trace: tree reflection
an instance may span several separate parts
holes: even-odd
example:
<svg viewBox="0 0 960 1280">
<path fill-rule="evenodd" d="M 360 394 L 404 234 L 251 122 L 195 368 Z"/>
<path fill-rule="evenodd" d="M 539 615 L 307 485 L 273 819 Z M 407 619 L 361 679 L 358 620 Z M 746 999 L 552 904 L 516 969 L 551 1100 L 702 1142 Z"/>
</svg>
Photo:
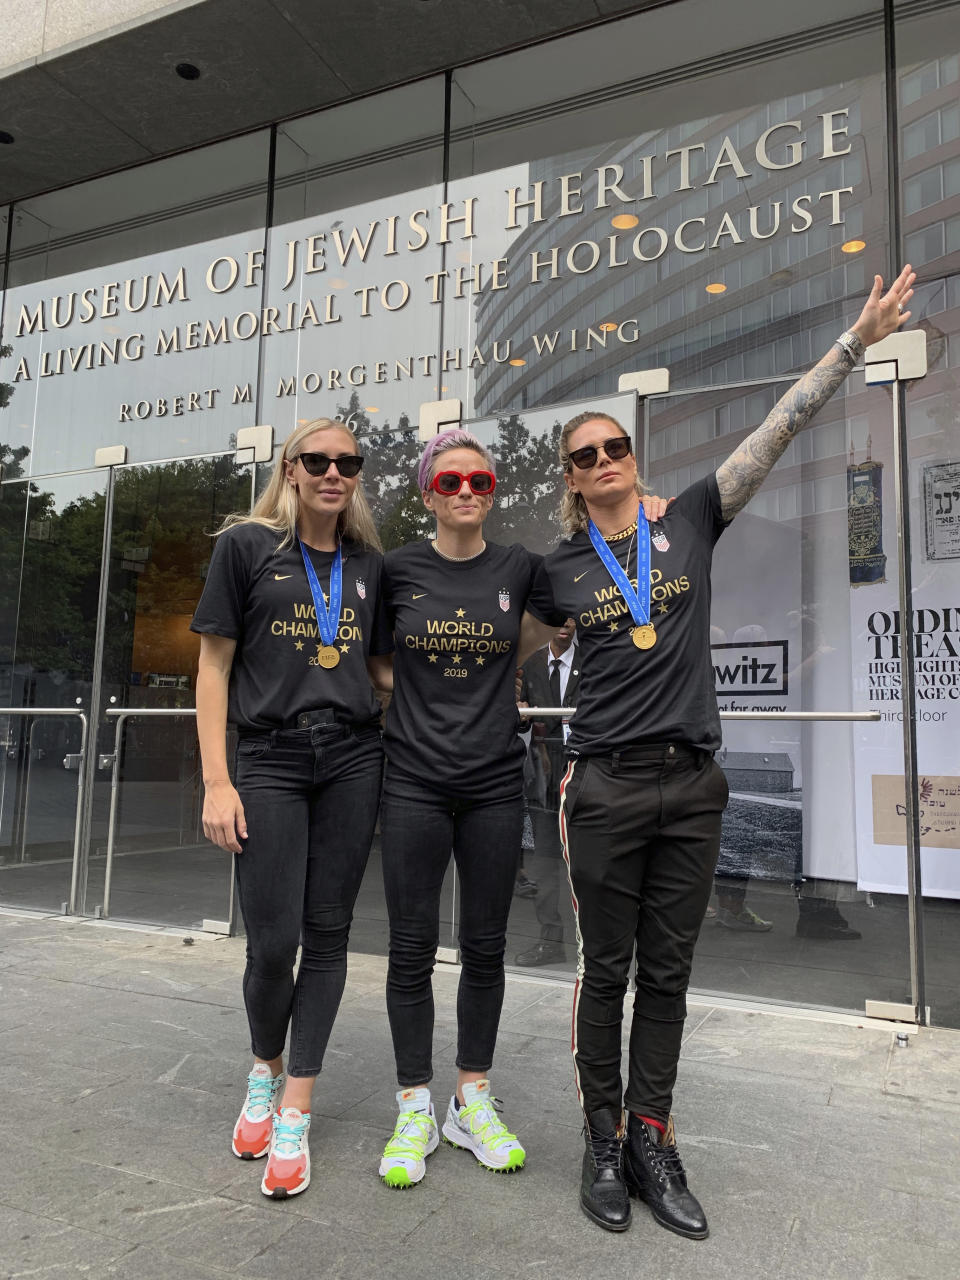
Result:
<svg viewBox="0 0 960 1280">
<path fill-rule="evenodd" d="M 191 704 L 197 645 L 187 626 L 201 592 L 211 552 L 211 536 L 228 512 L 250 510 L 250 472 L 226 456 L 120 468 L 115 471 L 104 665 L 104 684 L 118 693 L 131 685 L 181 683 L 181 690 L 166 697 L 165 705 Z M 23 475 L 29 449 L 0 444 L 5 483 L 0 488 L 0 677 L 6 698 L 34 697 L 38 678 L 53 685 L 42 693 L 61 701 L 91 680 L 99 598 L 105 507 L 104 492 L 91 492 L 61 503 L 55 481 L 34 481 Z M 487 526 L 488 535 L 504 543 L 519 542 L 542 551 L 557 538 L 556 515 L 561 489 L 556 460 L 559 420 L 545 433 L 532 433 L 521 414 L 510 414 L 489 426 L 498 473 L 497 498 Z M 338 416 L 350 422 L 366 453 L 364 482 L 386 549 L 428 536 L 434 524 L 422 504 L 416 476 L 421 446 L 408 416 L 402 413 L 396 426 L 372 423 L 355 392 Z"/>
<path fill-rule="evenodd" d="M 91 679 L 100 586 L 105 506 L 104 493 L 77 496 L 58 509 L 56 490 L 26 479 L 18 482 L 28 450 L 0 446 L 7 481 L 0 491 L 0 676 L 6 691 L 15 695 L 45 675 L 59 688 L 65 681 L 86 683 Z M 202 589 L 213 532 L 228 511 L 249 509 L 250 478 L 229 456 L 118 470 L 114 479 L 113 531 L 110 545 L 104 677 L 108 683 L 126 686 L 137 669 L 133 646 L 138 630 L 149 640 L 152 629 L 159 634 L 173 617 L 189 620 Z M 193 647 L 187 634 L 172 674 L 191 674 Z"/>
<path fill-rule="evenodd" d="M 485 528 L 489 536 L 502 543 L 521 542 L 532 550 L 543 551 L 555 542 L 560 529 L 556 518 L 563 487 L 556 460 L 561 423 L 555 420 L 548 432 L 531 432 L 521 414 L 515 413 L 498 419 L 490 448 L 496 459 L 498 480 L 495 504 Z M 407 414 L 401 414 L 395 429 L 387 422 L 374 425 L 360 404 L 358 393 L 352 393 L 349 404 L 338 407 L 338 417 L 348 424 L 365 447 L 364 484 L 386 550 L 430 535 L 434 522 L 425 509 L 417 482 L 417 468 L 422 447 Z"/>
</svg>

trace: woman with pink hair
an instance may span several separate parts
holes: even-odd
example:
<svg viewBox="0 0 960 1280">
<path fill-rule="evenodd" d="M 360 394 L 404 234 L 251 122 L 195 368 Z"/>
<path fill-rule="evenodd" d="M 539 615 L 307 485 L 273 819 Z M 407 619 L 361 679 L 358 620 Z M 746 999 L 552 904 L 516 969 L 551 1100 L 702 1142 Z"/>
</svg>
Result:
<svg viewBox="0 0 960 1280">
<path fill-rule="evenodd" d="M 440 1134 L 431 1095 L 434 1006 L 431 980 L 438 942 L 441 889 L 452 851 L 461 884 L 459 934 L 461 972 L 458 999 L 457 1083 L 441 1127 L 445 1140 L 470 1151 L 487 1168 L 509 1173 L 522 1168 L 526 1152 L 495 1109 L 489 1081 L 503 996 L 506 928 L 521 844 L 523 744 L 518 735 L 515 676 L 520 621 L 539 559 L 519 545 L 503 546 L 484 540 L 483 524 L 493 504 L 496 476 L 493 455 L 469 432 L 454 428 L 435 436 L 423 453 L 418 475 L 423 502 L 437 520 L 436 537 L 387 553 L 384 569 L 384 600 L 395 631 L 394 692 L 384 733 L 387 758 L 381 817 L 383 871 L 390 927 L 387 1003 L 397 1065 L 399 1115 L 378 1170 L 387 1186 L 405 1189 L 422 1181 L 427 1156 L 437 1148 Z"/>
<path fill-rule="evenodd" d="M 485 540 L 482 527 L 493 505 L 497 469 L 492 454 L 471 434 L 456 427 L 438 434 L 424 450 L 417 475 L 424 504 L 436 519 L 436 537 L 389 552 L 384 561 L 383 599 L 394 630 L 394 691 L 383 737 L 387 760 L 382 801 L 381 848 L 390 931 L 387 1003 L 397 1065 L 398 1117 L 378 1170 L 387 1186 L 407 1189 L 423 1180 L 426 1160 L 443 1137 L 493 1171 L 509 1173 L 524 1167 L 525 1149 L 500 1118 L 489 1084 L 504 990 L 506 928 L 521 847 L 523 751 L 515 685 L 520 622 L 540 559 L 520 545 L 504 546 Z M 431 1095 L 434 1006 L 431 980 L 438 942 L 441 890 L 452 852 L 460 882 L 457 1084 L 439 1129 Z M 644 499 L 659 511 L 659 499 Z"/>
</svg>

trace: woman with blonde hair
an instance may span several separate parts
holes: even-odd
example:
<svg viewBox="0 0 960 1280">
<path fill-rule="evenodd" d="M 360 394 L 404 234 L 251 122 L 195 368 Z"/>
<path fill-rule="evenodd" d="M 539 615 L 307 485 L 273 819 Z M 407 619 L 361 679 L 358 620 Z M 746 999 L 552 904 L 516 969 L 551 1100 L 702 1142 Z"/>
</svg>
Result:
<svg viewBox="0 0 960 1280">
<path fill-rule="evenodd" d="M 264 1195 L 279 1199 L 305 1191 L 310 1180 L 309 1132 L 311 1096 L 345 985 L 347 944 L 352 914 L 369 853 L 378 806 L 382 765 L 378 706 L 371 681 L 383 682 L 393 642 L 381 608 L 381 547 L 359 479 L 363 460 L 353 435 L 342 423 L 323 418 L 302 425 L 287 439 L 268 486 L 249 516 L 231 516 L 219 530 L 202 595 L 190 628 L 202 635 L 196 698 L 205 790 L 203 826 L 208 839 L 235 855 L 240 904 L 247 935 L 247 962 L 242 984 L 254 1059 L 242 1110 L 233 1131 L 232 1150 L 242 1160 L 268 1156 L 261 1186 Z M 234 783 L 229 774 L 226 745 L 227 723 L 239 731 Z M 290 1029 L 286 1075 L 282 1056 Z M 300 964 L 294 977 L 297 948 L 302 944 Z"/>
</svg>

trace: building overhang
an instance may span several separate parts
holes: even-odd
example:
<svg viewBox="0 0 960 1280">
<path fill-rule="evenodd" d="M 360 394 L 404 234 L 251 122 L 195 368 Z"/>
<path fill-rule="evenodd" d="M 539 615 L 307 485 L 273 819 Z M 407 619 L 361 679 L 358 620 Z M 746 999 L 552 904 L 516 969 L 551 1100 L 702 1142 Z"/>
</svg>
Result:
<svg viewBox="0 0 960 1280">
<path fill-rule="evenodd" d="M 662 5 L 672 0 L 408 0 L 351 0 L 348 5 L 319 0 L 203 0 L 147 14 L 147 19 L 104 28 L 50 53 L 40 52 L 0 71 L 0 131 L 14 140 L 0 147 L 0 203 L 5 203 L 204 144 L 631 13 Z M 199 70 L 199 77 L 185 80 L 176 68 L 185 63 Z"/>
</svg>

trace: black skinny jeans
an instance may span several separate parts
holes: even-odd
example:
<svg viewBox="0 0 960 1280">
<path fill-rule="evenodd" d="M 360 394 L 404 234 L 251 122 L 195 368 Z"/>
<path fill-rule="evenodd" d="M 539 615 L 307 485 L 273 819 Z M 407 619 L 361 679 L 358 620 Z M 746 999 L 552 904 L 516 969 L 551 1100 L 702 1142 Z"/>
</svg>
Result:
<svg viewBox="0 0 960 1280">
<path fill-rule="evenodd" d="M 254 1056 L 269 1061 L 281 1055 L 290 1026 L 288 1074 L 299 1078 L 318 1075 L 345 985 L 349 931 L 354 906 L 368 858 L 376 819 L 382 771 L 382 752 L 379 729 L 354 731 L 342 725 L 320 725 L 305 729 L 280 730 L 242 737 L 237 751 L 237 789 L 243 802 L 249 836 L 236 860 L 240 904 L 247 935 L 247 960 L 242 986 Z M 293 971 L 300 942 L 303 948 L 295 981 Z"/>
<path fill-rule="evenodd" d="M 561 790 L 560 822 L 577 918 L 579 958 L 573 1017 L 575 1072 L 581 1101 L 588 1116 L 605 1107 L 618 1117 L 623 1102 L 628 1109 L 665 1122 L 670 1112 L 686 1011 L 686 994 L 695 945 L 709 899 L 720 842 L 722 813 L 729 797 L 725 776 L 709 754 L 677 743 L 627 749 L 619 756 L 579 757 L 568 769 Z M 621 1078 L 621 1029 L 630 962 L 636 953 L 636 988 L 630 1036 L 628 1085 L 624 1096 Z"/>
<path fill-rule="evenodd" d="M 452 850 L 461 883 L 459 937 L 461 968 L 457 1005 L 458 1027 L 457 1067 L 470 1072 L 487 1072 L 492 1064 L 504 991 L 504 957 L 507 923 L 521 847 L 522 807 L 519 776 L 513 798 L 463 799 L 431 790 L 417 779 L 387 766 L 381 815 L 381 848 L 390 937 L 386 999 L 395 1052 L 398 1083 L 405 1088 L 428 1083 L 432 1078 L 434 1005 L 431 981 L 439 937 L 440 894 Z"/>
</svg>

